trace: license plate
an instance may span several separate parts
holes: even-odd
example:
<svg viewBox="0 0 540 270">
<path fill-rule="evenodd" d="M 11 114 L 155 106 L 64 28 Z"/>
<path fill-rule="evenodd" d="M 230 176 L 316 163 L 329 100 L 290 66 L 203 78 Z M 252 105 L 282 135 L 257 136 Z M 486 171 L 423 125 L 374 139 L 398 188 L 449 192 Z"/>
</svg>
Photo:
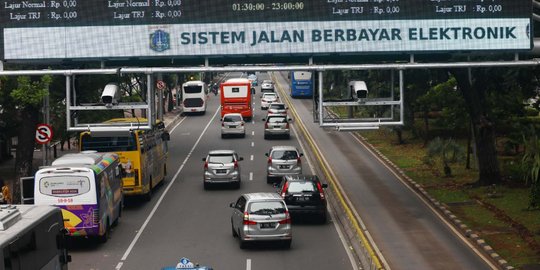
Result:
<svg viewBox="0 0 540 270">
<path fill-rule="evenodd" d="M 226 173 L 226 170 L 224 169 L 218 169 L 217 168 L 216 173 L 222 173 L 220 174 Z"/>
<path fill-rule="evenodd" d="M 229 128 L 235 128 L 238 127 L 234 125 L 230 125 Z"/>
<path fill-rule="evenodd" d="M 289 166 L 287 165 L 279 165 L 279 168 L 282 169 L 289 169 Z"/>
<path fill-rule="evenodd" d="M 276 223 L 272 222 L 273 223 L 260 223 L 260 228 L 264 229 L 267 228 L 274 228 L 276 227 Z"/>
<path fill-rule="evenodd" d="M 195 109 L 191 109 L 192 112 L 195 112 L 197 110 Z"/>
<path fill-rule="evenodd" d="M 299 201 L 306 201 L 310 200 L 306 197 L 300 196 L 302 197 L 296 197 L 296 200 Z"/>
</svg>

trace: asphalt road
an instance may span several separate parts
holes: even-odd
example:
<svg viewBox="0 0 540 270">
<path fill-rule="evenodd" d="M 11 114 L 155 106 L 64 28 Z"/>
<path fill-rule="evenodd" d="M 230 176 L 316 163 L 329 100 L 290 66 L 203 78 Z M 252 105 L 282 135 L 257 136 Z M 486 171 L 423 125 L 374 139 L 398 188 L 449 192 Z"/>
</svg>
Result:
<svg viewBox="0 0 540 270">
<path fill-rule="evenodd" d="M 263 140 L 263 115 L 260 109 L 260 92 L 254 97 L 255 115 L 253 122 L 246 124 L 246 138 L 220 139 L 219 96 L 210 95 L 208 110 L 205 115 L 190 115 L 181 119 L 177 126 L 171 127 L 171 139 L 169 145 L 168 175 L 166 181 L 155 192 L 151 202 L 145 203 L 132 199 L 128 200 L 119 224 L 111 234 L 111 239 L 102 245 L 79 239 L 70 244 L 73 262 L 69 264 L 70 269 L 159 269 L 165 266 L 175 265 L 182 256 L 204 265 L 209 265 L 217 269 L 246 270 L 257 269 L 357 269 L 336 226 L 331 219 L 325 224 L 312 224 L 307 221 L 293 222 L 293 241 L 290 251 L 277 246 L 269 245 L 241 250 L 237 239 L 233 238 L 230 227 L 230 213 L 229 203 L 235 201 L 240 194 L 249 192 L 274 191 L 273 187 L 266 183 L 266 158 L 264 154 L 274 145 L 294 145 L 301 148 L 293 132 L 290 140 Z M 240 162 L 242 173 L 242 184 L 239 190 L 222 187 L 210 190 L 204 190 L 202 181 L 203 167 L 202 159 L 208 151 L 216 149 L 234 149 L 245 159 Z M 304 172 L 309 172 L 308 160 L 304 158 Z M 230 77 L 237 77 L 242 74 L 229 74 Z M 261 75 L 258 80 L 267 78 Z"/>
<path fill-rule="evenodd" d="M 294 145 L 301 147 L 294 132 L 290 140 L 263 140 L 263 115 L 260 109 L 258 89 L 255 98 L 255 115 L 253 123 L 247 123 L 247 138 L 220 139 L 219 98 L 211 94 L 207 114 L 183 117 L 171 130 L 167 179 L 156 191 L 151 202 L 145 203 L 132 199 L 128 200 L 119 225 L 114 230 L 108 243 L 100 245 L 81 239 L 71 243 L 73 262 L 69 265 L 70 269 L 159 269 L 164 266 L 175 265 L 181 257 L 188 257 L 194 261 L 220 269 L 242 270 L 259 269 L 358 269 L 332 217 L 327 224 L 320 225 L 307 222 L 293 222 L 293 242 L 290 251 L 270 245 L 244 250 L 240 250 L 238 240 L 231 236 L 229 203 L 235 201 L 240 193 L 275 190 L 266 183 L 265 173 L 266 158 L 263 154 L 273 145 Z M 466 242 L 455 235 L 450 227 L 443 221 L 414 193 L 348 133 L 322 129 L 313 121 L 311 100 L 291 100 L 300 117 L 341 183 L 348 197 L 361 217 L 390 269 L 491 269 Z M 204 191 L 202 181 L 203 165 L 202 158 L 212 149 L 235 149 L 244 159 L 240 164 L 242 172 L 242 185 L 240 190 L 221 188 Z M 282 90 L 287 91 L 286 76 L 276 73 L 274 77 Z M 310 171 L 306 156 L 303 163 L 305 173 Z M 259 80 L 268 78 L 270 74 L 259 74 Z M 298 124 L 299 119 L 295 119 L 293 126 Z M 241 74 L 229 74 L 231 78 Z"/>
</svg>

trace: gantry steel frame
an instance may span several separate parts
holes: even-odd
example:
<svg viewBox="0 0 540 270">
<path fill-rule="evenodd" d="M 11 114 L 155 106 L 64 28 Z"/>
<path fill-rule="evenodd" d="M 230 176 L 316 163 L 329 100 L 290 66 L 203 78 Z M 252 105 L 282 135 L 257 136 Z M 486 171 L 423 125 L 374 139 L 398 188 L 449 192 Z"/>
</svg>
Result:
<svg viewBox="0 0 540 270">
<path fill-rule="evenodd" d="M 174 73 L 219 72 L 280 71 L 291 71 L 300 70 L 318 72 L 318 99 L 316 110 L 319 114 L 316 119 L 321 127 L 333 127 L 339 130 L 348 130 L 374 128 L 383 125 L 403 125 L 403 104 L 404 78 L 403 71 L 417 69 L 467 68 L 520 67 L 531 67 L 540 65 L 540 59 L 536 58 L 525 60 L 519 60 L 517 56 L 513 61 L 497 61 L 469 62 L 418 63 L 414 62 L 400 63 L 370 64 L 319 65 L 315 64 L 303 65 L 279 66 L 234 66 L 214 67 L 208 66 L 208 61 L 205 61 L 206 66 L 190 67 L 131 67 L 91 69 L 47 70 L 8 70 L 0 71 L 0 76 L 36 76 L 49 75 L 66 77 L 66 122 L 68 131 L 84 131 L 90 128 L 105 128 L 111 131 L 115 129 L 119 131 L 134 129 L 133 125 L 126 126 L 110 125 L 104 126 L 100 123 L 92 124 L 73 125 L 71 121 L 71 112 L 79 110 L 103 110 L 126 109 L 146 109 L 148 121 L 145 126 L 137 125 L 139 129 L 151 129 L 157 119 L 162 119 L 163 115 L 161 103 L 164 99 L 158 98 L 158 110 L 156 110 L 155 93 L 153 78 L 153 74 Z M 389 101 L 388 105 L 400 105 L 400 117 L 398 121 L 354 122 L 339 122 L 329 123 L 323 121 L 323 111 L 325 106 L 334 106 L 333 104 L 323 102 L 323 85 L 322 72 L 333 70 L 394 70 L 399 72 L 400 96 L 398 101 Z M 72 104 L 71 89 L 71 77 L 78 75 L 104 75 L 145 74 L 147 78 L 147 101 L 143 104 L 121 104 L 110 106 L 79 106 Z M 338 104 L 338 106 L 350 106 L 353 104 Z"/>
</svg>

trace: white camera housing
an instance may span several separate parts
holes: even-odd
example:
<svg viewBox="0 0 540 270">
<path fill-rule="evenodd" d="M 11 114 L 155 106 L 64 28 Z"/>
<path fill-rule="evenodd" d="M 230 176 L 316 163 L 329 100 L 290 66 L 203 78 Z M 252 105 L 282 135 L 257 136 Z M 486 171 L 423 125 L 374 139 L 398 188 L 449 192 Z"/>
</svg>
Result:
<svg viewBox="0 0 540 270">
<path fill-rule="evenodd" d="M 101 97 L 101 101 L 107 106 L 117 105 L 120 100 L 121 95 L 120 94 L 120 89 L 118 85 L 114 83 L 108 83 L 103 90 Z"/>
<path fill-rule="evenodd" d="M 366 83 L 363 81 L 350 81 L 349 83 L 349 87 L 351 92 L 352 98 L 356 100 L 366 99 L 368 94 L 368 91 Z"/>
</svg>

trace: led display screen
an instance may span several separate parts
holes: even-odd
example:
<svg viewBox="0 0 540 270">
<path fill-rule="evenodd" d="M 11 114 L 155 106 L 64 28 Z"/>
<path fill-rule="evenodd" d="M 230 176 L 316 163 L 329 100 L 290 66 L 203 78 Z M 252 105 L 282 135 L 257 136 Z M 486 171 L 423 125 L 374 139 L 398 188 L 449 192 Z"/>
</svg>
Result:
<svg viewBox="0 0 540 270">
<path fill-rule="evenodd" d="M 0 8 L 0 59 L 10 60 L 57 59 L 108 59 L 132 57 L 192 57 L 237 55 L 350 53 L 354 54 L 498 50 L 513 51 L 529 50 L 532 44 L 531 25 L 532 4 L 530 0 L 289 0 L 285 1 L 275 0 L 107 0 L 2 0 Z"/>
</svg>

